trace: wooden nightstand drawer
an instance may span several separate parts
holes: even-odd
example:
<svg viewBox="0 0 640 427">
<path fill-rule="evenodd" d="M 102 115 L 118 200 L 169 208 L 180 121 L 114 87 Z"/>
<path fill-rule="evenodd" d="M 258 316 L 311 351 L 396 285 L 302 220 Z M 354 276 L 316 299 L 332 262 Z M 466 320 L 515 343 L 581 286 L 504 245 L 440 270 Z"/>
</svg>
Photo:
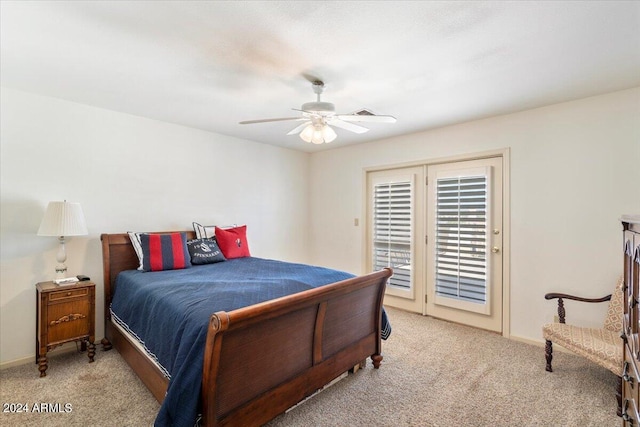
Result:
<svg viewBox="0 0 640 427">
<path fill-rule="evenodd" d="M 89 300 L 86 298 L 70 300 L 63 304 L 50 304 L 48 309 L 47 318 L 47 327 L 48 345 L 54 345 L 58 342 L 73 339 L 80 339 L 89 336 L 89 317 L 90 305 Z"/>
<path fill-rule="evenodd" d="M 52 303 L 61 300 L 80 297 L 84 297 L 88 296 L 89 292 L 89 288 L 83 288 L 79 289 L 73 289 L 51 292 L 49 296 L 49 303 Z"/>
<path fill-rule="evenodd" d="M 62 287 L 50 282 L 41 282 L 36 285 L 37 293 L 36 361 L 38 363 L 41 376 L 46 376 L 46 371 L 48 367 L 47 352 L 62 344 L 73 341 L 82 342 L 84 351 L 86 343 L 87 354 L 90 362 L 94 361 L 95 347 L 93 343 L 95 339 L 95 284 L 85 281 Z"/>
</svg>

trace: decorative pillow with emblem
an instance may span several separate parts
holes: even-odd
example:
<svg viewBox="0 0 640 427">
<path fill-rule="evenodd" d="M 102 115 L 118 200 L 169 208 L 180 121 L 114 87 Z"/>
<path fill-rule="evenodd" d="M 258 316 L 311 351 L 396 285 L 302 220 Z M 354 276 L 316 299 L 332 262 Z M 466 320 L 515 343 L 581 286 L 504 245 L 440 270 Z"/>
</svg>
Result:
<svg viewBox="0 0 640 427">
<path fill-rule="evenodd" d="M 246 236 L 246 225 L 225 229 L 217 227 L 215 229 L 215 234 L 217 242 L 222 252 L 226 259 L 238 258 L 251 256 Z"/>
<path fill-rule="evenodd" d="M 190 240 L 187 243 L 188 250 L 191 258 L 191 262 L 193 265 L 197 265 L 221 262 L 226 260 L 218 245 L 215 237 L 210 239 L 206 238 Z"/>
<path fill-rule="evenodd" d="M 179 269 L 187 268 L 191 266 L 190 256 L 186 244 L 186 233 L 150 234 L 143 233 L 139 236 L 143 254 L 143 271 L 157 271 Z"/>
</svg>

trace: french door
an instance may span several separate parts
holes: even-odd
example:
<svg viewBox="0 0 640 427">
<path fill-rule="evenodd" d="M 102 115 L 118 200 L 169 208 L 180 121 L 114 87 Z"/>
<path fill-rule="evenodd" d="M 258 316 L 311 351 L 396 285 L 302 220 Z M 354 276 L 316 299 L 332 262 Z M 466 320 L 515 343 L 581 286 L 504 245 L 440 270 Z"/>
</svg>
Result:
<svg viewBox="0 0 640 427">
<path fill-rule="evenodd" d="M 428 167 L 427 214 L 427 231 L 429 238 L 427 253 L 426 313 L 435 317 L 462 323 L 497 332 L 502 332 L 503 285 L 502 274 L 502 211 L 502 158 L 492 158 L 434 165 Z"/>
<path fill-rule="evenodd" d="M 422 217 L 424 198 L 424 168 L 420 166 L 408 168 L 371 172 L 367 176 L 368 198 L 368 221 L 370 225 L 368 232 L 367 267 L 368 271 L 376 271 L 389 266 L 395 271 L 387 285 L 384 303 L 411 311 L 422 313 L 424 289 L 423 271 L 420 259 L 424 257 L 424 244 L 420 241 L 424 233 Z"/>
<path fill-rule="evenodd" d="M 502 157 L 426 165 L 367 172 L 367 217 L 368 221 L 367 242 L 367 270 L 372 271 L 388 266 L 393 268 L 394 273 L 387 287 L 384 304 L 502 333 L 503 311 L 502 254 Z"/>
</svg>

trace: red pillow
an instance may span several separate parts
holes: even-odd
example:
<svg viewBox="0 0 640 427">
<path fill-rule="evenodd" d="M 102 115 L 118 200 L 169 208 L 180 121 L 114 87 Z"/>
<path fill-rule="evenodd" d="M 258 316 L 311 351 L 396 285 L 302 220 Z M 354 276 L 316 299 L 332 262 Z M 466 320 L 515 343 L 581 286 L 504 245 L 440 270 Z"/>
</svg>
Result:
<svg viewBox="0 0 640 427">
<path fill-rule="evenodd" d="M 250 253 L 246 235 L 246 225 L 243 226 L 225 229 L 215 227 L 215 234 L 218 245 L 224 256 L 228 259 L 245 257 L 249 257 Z"/>
</svg>

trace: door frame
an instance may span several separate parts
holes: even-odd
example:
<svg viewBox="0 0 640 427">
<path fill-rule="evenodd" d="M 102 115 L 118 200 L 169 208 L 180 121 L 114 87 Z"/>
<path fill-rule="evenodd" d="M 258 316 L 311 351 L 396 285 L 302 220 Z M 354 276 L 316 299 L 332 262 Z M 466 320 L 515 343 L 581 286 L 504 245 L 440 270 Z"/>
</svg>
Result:
<svg viewBox="0 0 640 427">
<path fill-rule="evenodd" d="M 419 166 L 426 166 L 444 163 L 448 163 L 497 157 L 502 157 L 503 213 L 503 232 L 502 253 L 503 259 L 502 266 L 503 288 L 502 317 L 502 336 L 510 339 L 510 255 L 511 249 L 510 238 L 510 147 L 500 149 L 429 159 L 418 160 L 407 162 L 363 168 L 362 177 L 362 212 L 361 216 L 362 220 L 361 271 L 366 274 L 368 256 L 367 251 L 370 242 L 368 230 L 370 226 L 368 218 L 368 208 L 367 174 L 371 172 Z M 423 302 L 423 316 L 425 313 L 425 306 Z M 422 188 L 426 193 L 426 185 Z M 420 297 L 424 300 L 424 295 Z"/>
</svg>

